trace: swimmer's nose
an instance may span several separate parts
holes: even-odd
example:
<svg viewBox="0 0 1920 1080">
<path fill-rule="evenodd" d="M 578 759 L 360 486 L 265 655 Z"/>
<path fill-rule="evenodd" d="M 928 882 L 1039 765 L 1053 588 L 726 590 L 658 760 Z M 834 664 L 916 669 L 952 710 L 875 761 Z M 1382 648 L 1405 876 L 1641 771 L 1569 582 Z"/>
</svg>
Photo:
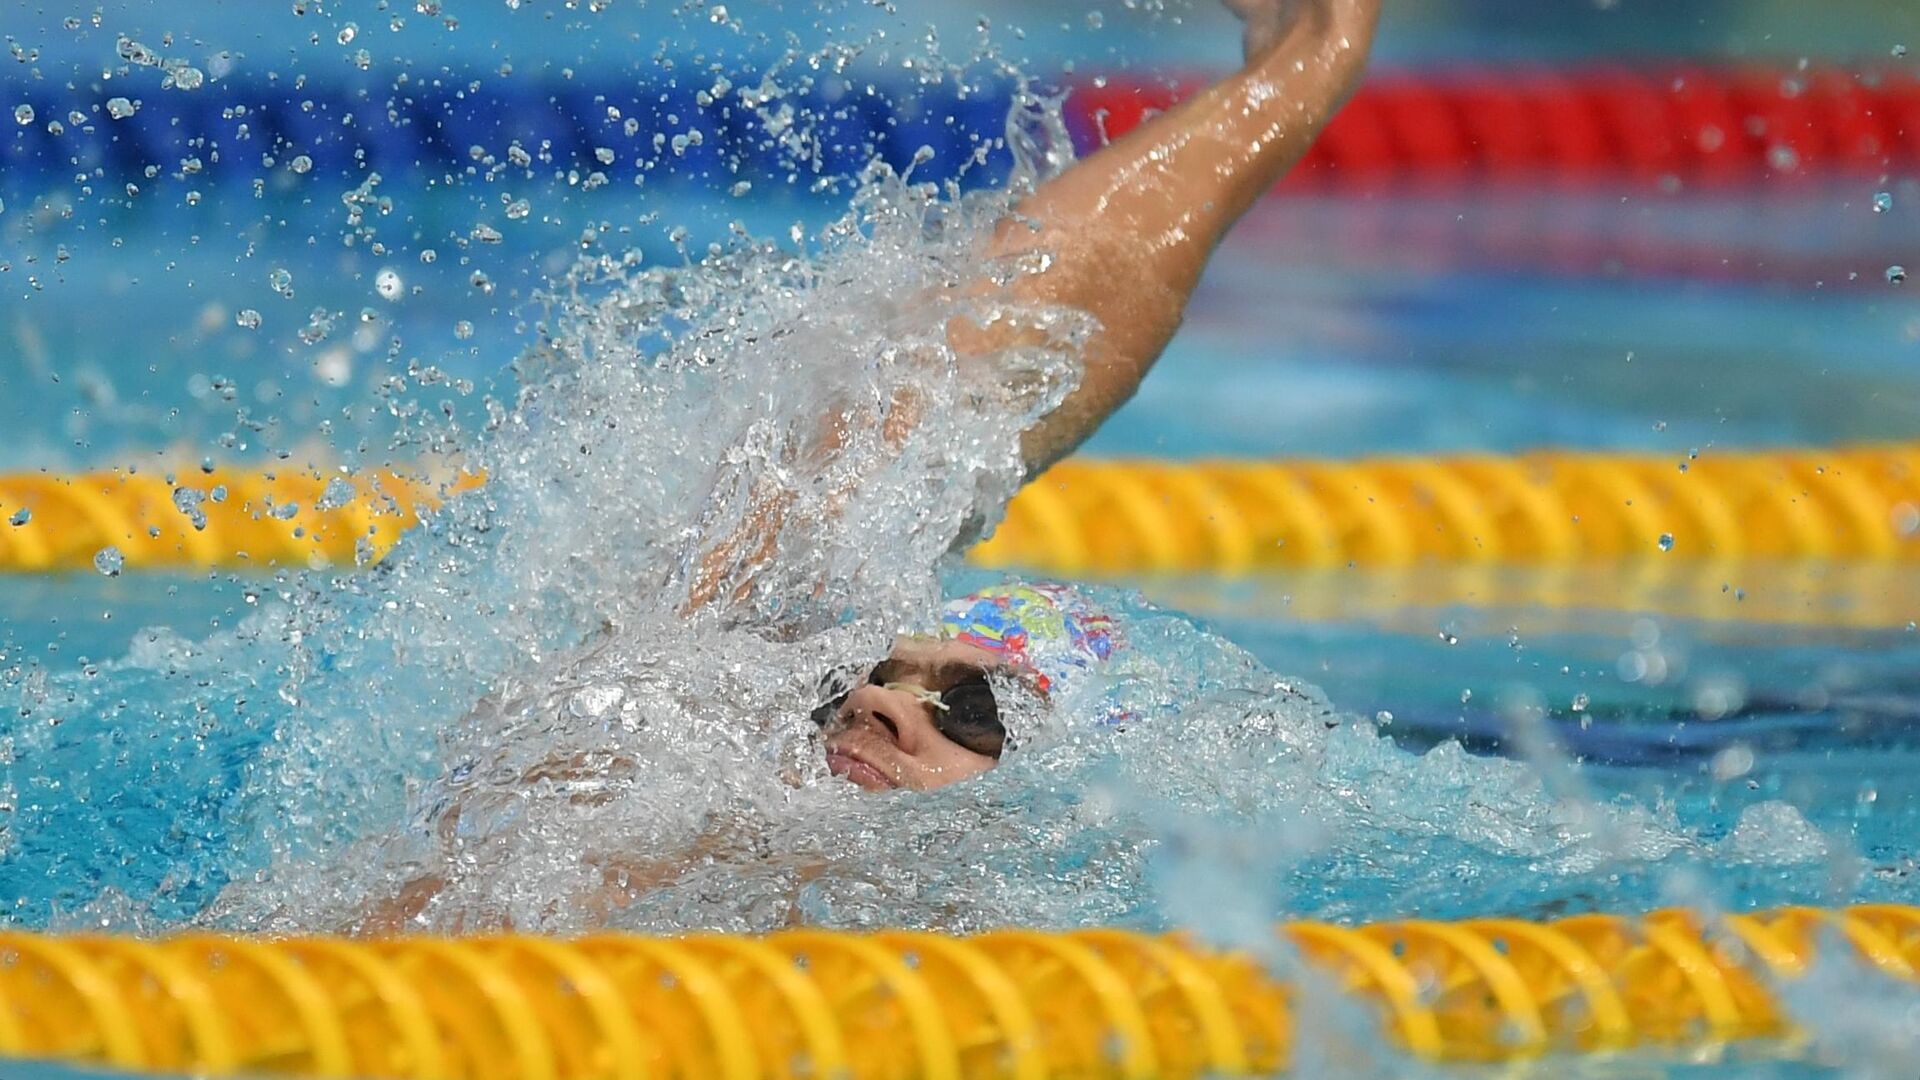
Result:
<svg viewBox="0 0 1920 1080">
<path fill-rule="evenodd" d="M 882 727 L 897 746 L 901 740 L 901 723 L 906 714 L 899 699 L 904 695 L 871 685 L 857 688 L 849 694 L 842 711 L 842 722 L 851 728 L 867 717 Z"/>
</svg>

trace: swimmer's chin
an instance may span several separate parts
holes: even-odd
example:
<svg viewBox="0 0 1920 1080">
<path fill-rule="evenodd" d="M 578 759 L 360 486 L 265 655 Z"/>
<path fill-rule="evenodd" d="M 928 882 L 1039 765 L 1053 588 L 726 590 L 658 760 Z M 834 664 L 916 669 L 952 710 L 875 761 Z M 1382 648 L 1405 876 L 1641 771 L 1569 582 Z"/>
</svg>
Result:
<svg viewBox="0 0 1920 1080">
<path fill-rule="evenodd" d="M 880 770 L 860 757 L 842 750 L 830 748 L 826 753 L 827 765 L 831 774 L 848 780 L 864 790 L 871 792 L 882 792 L 895 789 L 900 786 Z"/>
</svg>

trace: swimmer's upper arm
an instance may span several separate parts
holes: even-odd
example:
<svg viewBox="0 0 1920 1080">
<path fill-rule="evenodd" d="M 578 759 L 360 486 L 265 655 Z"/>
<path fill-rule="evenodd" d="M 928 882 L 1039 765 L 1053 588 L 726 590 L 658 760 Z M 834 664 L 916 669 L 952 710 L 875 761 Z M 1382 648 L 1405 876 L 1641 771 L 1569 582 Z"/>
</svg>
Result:
<svg viewBox="0 0 1920 1080">
<path fill-rule="evenodd" d="M 994 238 L 993 253 L 1002 257 L 1043 250 L 1051 262 L 1047 272 L 1019 277 L 1009 289 L 1016 304 L 1069 306 L 1090 313 L 1099 323 L 1083 350 L 1080 381 L 1061 403 L 1022 435 L 1022 452 L 1029 477 L 1071 453 L 1132 396 L 1180 324 L 1188 291 L 1165 256 L 1152 253 L 1132 232 L 1094 227 L 1078 230 L 1036 224 L 1017 218 L 1004 222 Z M 984 329 L 962 320 L 949 327 L 949 337 L 962 356 L 1020 344 L 1019 328 Z M 1102 303 L 1092 297 L 1121 296 L 1121 303 Z"/>
</svg>

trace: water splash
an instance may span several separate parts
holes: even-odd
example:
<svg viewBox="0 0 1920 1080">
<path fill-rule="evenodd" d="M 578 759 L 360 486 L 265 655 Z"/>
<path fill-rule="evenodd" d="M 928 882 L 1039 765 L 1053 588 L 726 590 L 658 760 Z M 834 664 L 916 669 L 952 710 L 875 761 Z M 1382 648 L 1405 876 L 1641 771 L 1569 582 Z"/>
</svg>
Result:
<svg viewBox="0 0 1920 1080">
<path fill-rule="evenodd" d="M 192 833 L 209 812 L 220 828 L 185 845 L 196 885 L 154 881 L 153 867 L 131 870 L 127 891 L 169 897 L 168 912 L 191 915 L 224 873 L 254 868 L 255 887 L 236 890 L 226 909 L 287 909 L 296 895 L 319 903 L 301 921 L 324 926 L 405 874 L 389 859 L 361 889 L 290 887 L 304 875 L 329 881 L 362 836 L 390 833 L 414 787 L 415 817 L 435 821 L 433 801 L 483 783 L 556 791 L 573 807 L 583 786 L 620 786 L 612 812 L 643 853 L 715 815 L 713 796 L 648 823 L 642 789 L 697 761 L 713 793 L 732 791 L 750 808 L 777 803 L 790 788 L 754 792 L 764 758 L 820 771 L 796 740 L 818 673 L 837 661 L 880 653 L 894 632 L 927 622 L 945 554 L 992 525 L 1020 478 L 1019 433 L 1071 389 L 1088 318 L 1070 310 L 1016 310 L 999 288 L 1029 268 L 984 260 L 981 241 L 1010 208 L 1011 191 L 960 196 L 873 166 L 848 211 L 802 252 L 744 235 L 682 268 L 643 267 L 638 251 L 593 252 L 554 286 L 539 344 L 517 364 L 519 390 L 477 438 L 438 433 L 487 484 L 427 519 L 384 563 L 363 576 L 282 576 L 240 628 L 199 645 L 156 633 L 102 675 L 22 706 L 55 722 L 22 727 L 36 774 L 85 754 L 82 739 L 117 727 L 129 687 L 160 712 L 145 737 L 168 748 L 143 765 L 176 786 L 205 767 L 219 806 L 158 795 L 139 801 L 143 824 Z M 530 897 L 570 896 L 566 876 L 619 853 L 579 851 L 580 820 L 531 812 L 515 840 L 478 795 L 459 821 L 515 872 L 479 875 L 472 893 L 527 925 L 539 920 Z M 1016 319 L 1032 332 L 1021 347 L 990 357 L 958 357 L 945 341 L 948 321 Z M 107 851 L 130 848 L 124 820 L 63 805 L 89 820 Z M 498 887 L 509 875 L 523 881 L 525 898 Z M 72 852 L 36 852 L 57 865 Z"/>
<path fill-rule="evenodd" d="M 1033 265 L 983 260 L 980 244 L 1023 189 L 1071 160 L 1057 101 L 1026 95 L 1008 126 L 1015 166 L 1008 190 L 963 195 L 875 165 L 857 175 L 850 212 L 806 242 L 773 243 L 737 228 L 730 243 L 698 252 L 677 235 L 668 267 L 596 230 L 583 261 L 552 284 L 538 338 L 478 433 L 412 414 L 415 441 L 487 479 L 425 522 L 381 565 L 358 575 L 284 575 L 246 588 L 247 619 L 205 642 L 150 631 L 118 662 L 23 682 L 5 747 L 6 865 L 28 921 L 154 928 L 201 920 L 252 930 L 343 929 L 420 880 L 437 882 L 416 914 L 419 927 L 762 929 L 785 924 L 945 926 L 1192 923 L 1224 942 L 1258 944 L 1272 918 L 1547 910 L 1649 892 L 1650 869 L 1689 856 L 1750 861 L 1778 820 L 1763 817 L 1722 851 L 1702 844 L 1664 806 L 1604 805 L 1549 767 L 1471 757 L 1452 744 L 1417 756 L 1193 624 L 1116 593 L 1104 600 L 1128 620 L 1135 658 L 1088 697 L 1014 719 L 1040 735 L 986 778 L 937 793 L 870 798 L 826 777 L 807 720 L 820 671 L 880 654 L 894 632 L 929 625 L 953 548 L 991 527 L 1020 478 L 1018 433 L 1070 390 L 1089 323 L 1079 312 L 1018 308 L 1001 288 Z M 991 358 L 956 356 L 945 331 L 951 319 L 1014 320 L 1036 331 L 1029 345 Z M 800 172 L 818 171 L 825 139 L 764 83 L 755 103 Z M 382 385 L 393 397 L 446 378 L 418 364 Z M 1140 720 L 1115 731 L 1073 722 L 1115 706 Z M 373 197 L 371 178 L 346 199 L 353 229 Z M 292 272 L 273 268 L 267 285 L 291 296 Z"/>
</svg>

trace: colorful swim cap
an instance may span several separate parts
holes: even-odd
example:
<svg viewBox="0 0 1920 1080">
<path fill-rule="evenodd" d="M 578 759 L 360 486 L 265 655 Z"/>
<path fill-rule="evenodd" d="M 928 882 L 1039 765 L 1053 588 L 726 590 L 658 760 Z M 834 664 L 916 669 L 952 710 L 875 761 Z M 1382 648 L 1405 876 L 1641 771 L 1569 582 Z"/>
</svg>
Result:
<svg viewBox="0 0 1920 1080">
<path fill-rule="evenodd" d="M 1022 584 L 990 587 L 949 603 L 943 611 L 940 633 L 943 638 L 962 641 L 1001 656 L 1007 663 L 1034 672 L 1042 692 L 1054 697 L 1073 676 L 1108 661 L 1125 644 L 1113 617 L 1093 607 L 1087 598 L 1066 586 Z"/>
</svg>

